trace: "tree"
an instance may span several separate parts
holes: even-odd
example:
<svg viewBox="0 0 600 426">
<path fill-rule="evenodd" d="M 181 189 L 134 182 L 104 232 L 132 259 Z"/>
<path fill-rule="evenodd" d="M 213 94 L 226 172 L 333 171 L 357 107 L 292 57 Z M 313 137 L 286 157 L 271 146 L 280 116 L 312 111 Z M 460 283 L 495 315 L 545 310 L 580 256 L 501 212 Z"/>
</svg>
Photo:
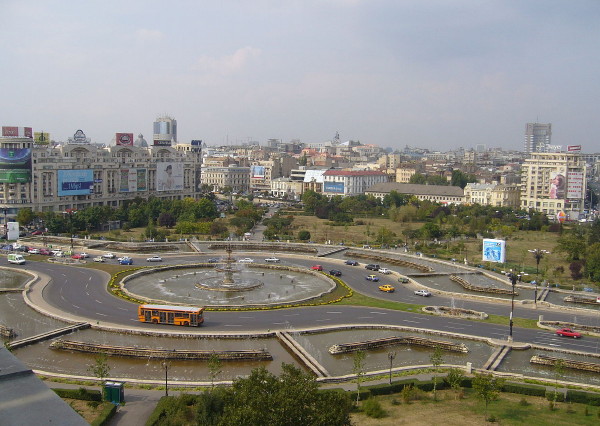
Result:
<svg viewBox="0 0 600 426">
<path fill-rule="evenodd" d="M 298 239 L 302 241 L 307 241 L 311 239 L 311 235 L 309 231 L 306 230 L 302 230 L 298 232 Z"/>
<path fill-rule="evenodd" d="M 222 371 L 222 362 L 219 358 L 215 353 L 212 353 L 209 358 L 208 361 L 208 365 L 209 373 L 211 380 L 211 387 L 214 387 L 214 382 L 216 378 Z"/>
<path fill-rule="evenodd" d="M 569 268 L 571 272 L 571 275 L 572 279 L 577 280 L 582 278 L 583 276 L 581 272 L 582 267 L 582 263 L 578 261 L 575 261 L 570 263 Z"/>
<path fill-rule="evenodd" d="M 433 352 L 430 357 L 430 361 L 432 364 L 435 370 L 443 363 L 443 352 L 440 346 L 436 345 Z M 433 384 L 434 384 L 433 388 L 434 400 L 437 400 L 437 396 L 436 392 L 437 388 L 437 375 L 434 370 L 433 379 Z"/>
<path fill-rule="evenodd" d="M 592 245 L 587 248 L 586 256 L 585 269 L 585 274 L 593 281 L 600 281 L 600 242 Z"/>
<path fill-rule="evenodd" d="M 555 250 L 565 253 L 567 262 L 568 261 L 580 260 L 584 256 L 586 249 L 586 238 L 583 230 L 580 226 L 574 229 L 574 230 L 563 235 L 557 239 L 557 245 Z"/>
<path fill-rule="evenodd" d="M 33 212 L 31 208 L 23 208 L 19 209 L 17 214 L 16 221 L 22 226 L 26 226 L 33 222 L 36 216 Z"/>
<path fill-rule="evenodd" d="M 489 374 L 475 374 L 472 384 L 473 390 L 475 391 L 477 398 L 485 402 L 485 416 L 487 420 L 487 412 L 488 404 L 496 399 L 503 385 L 504 379 L 496 378 Z"/>
<path fill-rule="evenodd" d="M 175 218 L 174 217 L 171 213 L 167 212 L 163 212 L 159 215 L 158 220 L 158 224 L 165 227 L 170 228 L 174 226 L 176 222 Z"/>
<path fill-rule="evenodd" d="M 449 385 L 452 389 L 456 391 L 457 399 L 461 394 L 461 383 L 465 376 L 461 370 L 457 368 L 452 368 L 448 373 L 445 380 Z"/>
<path fill-rule="evenodd" d="M 102 381 L 109 375 L 110 371 L 110 367 L 108 364 L 108 358 L 106 354 L 100 354 L 94 359 L 94 363 L 88 366 L 87 371 L 95 377 Z"/>
<path fill-rule="evenodd" d="M 249 377 L 236 379 L 230 391 L 220 424 L 237 426 L 260 425 L 350 425 L 350 414 L 351 403 L 346 394 L 330 391 L 319 391 L 318 385 L 313 376 L 290 364 L 283 363 L 282 372 L 278 377 L 269 372 L 263 367 L 257 368 L 252 371 Z"/>
<path fill-rule="evenodd" d="M 559 380 L 563 377 L 565 366 L 564 360 L 562 359 L 557 359 L 553 367 L 555 380 L 553 403 L 554 407 L 556 403 L 558 398 L 558 389 L 559 383 L 558 385 Z"/>
<path fill-rule="evenodd" d="M 365 373 L 365 363 L 366 353 L 361 350 L 354 352 L 353 359 L 353 372 L 356 376 L 357 390 L 357 395 L 356 404 L 358 405 L 360 398 L 360 387 L 362 379 Z"/>
</svg>

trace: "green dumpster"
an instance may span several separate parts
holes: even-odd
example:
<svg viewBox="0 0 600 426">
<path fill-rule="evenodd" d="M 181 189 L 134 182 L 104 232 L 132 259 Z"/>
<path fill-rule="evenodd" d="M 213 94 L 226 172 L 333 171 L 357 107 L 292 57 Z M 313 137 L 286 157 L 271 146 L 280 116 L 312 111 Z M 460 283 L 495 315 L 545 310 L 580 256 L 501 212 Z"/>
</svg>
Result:
<svg viewBox="0 0 600 426">
<path fill-rule="evenodd" d="M 108 381 L 104 383 L 104 399 L 113 403 L 114 404 L 120 404 L 124 402 L 124 382 Z"/>
</svg>

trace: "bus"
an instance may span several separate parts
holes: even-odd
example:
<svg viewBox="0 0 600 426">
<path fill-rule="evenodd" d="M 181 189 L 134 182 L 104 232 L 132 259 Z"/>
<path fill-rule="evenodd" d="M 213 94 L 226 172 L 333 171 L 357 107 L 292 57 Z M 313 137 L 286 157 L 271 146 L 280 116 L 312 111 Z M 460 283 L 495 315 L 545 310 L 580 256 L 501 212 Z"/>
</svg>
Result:
<svg viewBox="0 0 600 426">
<path fill-rule="evenodd" d="M 138 315 L 139 321 L 157 324 L 164 324 L 188 326 L 200 326 L 204 320 L 203 315 L 204 307 L 191 307 L 181 306 L 144 304 L 138 306 Z"/>
</svg>

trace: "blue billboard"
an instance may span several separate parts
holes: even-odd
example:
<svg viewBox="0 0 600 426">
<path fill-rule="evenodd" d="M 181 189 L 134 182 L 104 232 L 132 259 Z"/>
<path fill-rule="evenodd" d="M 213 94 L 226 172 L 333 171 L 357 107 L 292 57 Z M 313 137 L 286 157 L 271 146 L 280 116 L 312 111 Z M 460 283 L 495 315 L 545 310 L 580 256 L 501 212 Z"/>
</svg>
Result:
<svg viewBox="0 0 600 426">
<path fill-rule="evenodd" d="M 343 194 L 344 192 L 344 183 L 342 182 L 324 182 L 324 192 L 330 192 Z"/>
<path fill-rule="evenodd" d="M 251 177 L 255 179 L 264 179 L 265 177 L 265 167 L 263 166 L 256 165 L 252 165 L 250 169 L 251 171 Z"/>
<path fill-rule="evenodd" d="M 483 239 L 483 261 L 490 262 L 505 263 L 505 240 L 489 239 Z"/>
<path fill-rule="evenodd" d="M 58 196 L 87 195 L 91 194 L 93 191 L 94 180 L 93 175 L 93 170 L 58 170 Z"/>
</svg>

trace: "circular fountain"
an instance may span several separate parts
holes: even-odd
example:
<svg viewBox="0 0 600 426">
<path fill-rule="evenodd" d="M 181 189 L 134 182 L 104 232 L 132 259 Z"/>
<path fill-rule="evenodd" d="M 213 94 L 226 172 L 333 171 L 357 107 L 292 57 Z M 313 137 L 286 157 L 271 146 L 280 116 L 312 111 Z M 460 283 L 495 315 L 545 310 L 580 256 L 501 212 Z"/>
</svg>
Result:
<svg viewBox="0 0 600 426">
<path fill-rule="evenodd" d="M 241 306 L 286 305 L 315 299 L 334 290 L 337 284 L 331 279 L 320 273 L 293 266 L 265 264 L 239 264 L 231 255 L 231 249 L 227 248 L 228 256 L 216 266 L 205 264 L 171 267 L 165 267 L 141 271 L 126 278 L 121 284 L 124 291 L 132 297 L 151 303 L 162 303 L 211 306 Z"/>
</svg>

